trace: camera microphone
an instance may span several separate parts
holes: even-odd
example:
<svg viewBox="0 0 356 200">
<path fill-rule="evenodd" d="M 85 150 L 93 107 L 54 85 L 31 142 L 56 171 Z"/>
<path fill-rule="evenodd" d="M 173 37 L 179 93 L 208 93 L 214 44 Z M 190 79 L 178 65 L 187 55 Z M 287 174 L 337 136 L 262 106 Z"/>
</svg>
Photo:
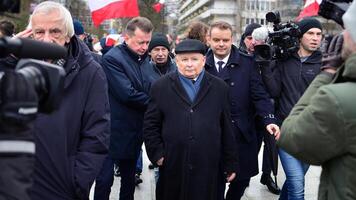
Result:
<svg viewBox="0 0 356 200">
<path fill-rule="evenodd" d="M 30 39 L 22 38 L 18 38 L 2 37 L 0 40 L 0 58 L 12 54 L 20 58 L 46 59 L 56 59 L 65 58 L 67 55 L 67 49 L 61 46 L 55 44 L 42 42 Z"/>
</svg>

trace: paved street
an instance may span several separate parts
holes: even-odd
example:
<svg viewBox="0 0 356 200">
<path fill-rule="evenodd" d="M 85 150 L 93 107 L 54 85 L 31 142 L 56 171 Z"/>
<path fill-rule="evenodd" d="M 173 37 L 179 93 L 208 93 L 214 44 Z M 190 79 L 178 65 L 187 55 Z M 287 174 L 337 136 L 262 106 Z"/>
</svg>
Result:
<svg viewBox="0 0 356 200">
<path fill-rule="evenodd" d="M 155 188 L 154 179 L 154 175 L 153 170 L 149 170 L 147 166 L 148 166 L 149 162 L 145 153 L 144 156 L 144 165 L 142 179 L 143 177 L 143 183 L 136 187 L 135 200 L 155 200 L 154 192 Z M 277 200 L 278 196 L 268 192 L 267 187 L 259 183 L 260 178 L 260 174 L 252 179 L 250 185 L 247 189 L 244 196 L 241 200 Z M 317 194 L 319 182 L 321 168 L 319 167 L 312 166 L 307 173 L 305 198 L 307 200 L 317 200 Z M 120 179 L 116 177 L 115 179 L 110 198 L 110 200 L 118 200 L 118 196 L 120 183 L 119 184 Z M 278 180 L 278 184 L 280 188 L 285 179 L 284 173 L 281 164 L 279 167 Z M 93 199 L 93 194 L 91 194 L 91 199 Z M 261 153 L 259 159 L 261 162 Z"/>
</svg>

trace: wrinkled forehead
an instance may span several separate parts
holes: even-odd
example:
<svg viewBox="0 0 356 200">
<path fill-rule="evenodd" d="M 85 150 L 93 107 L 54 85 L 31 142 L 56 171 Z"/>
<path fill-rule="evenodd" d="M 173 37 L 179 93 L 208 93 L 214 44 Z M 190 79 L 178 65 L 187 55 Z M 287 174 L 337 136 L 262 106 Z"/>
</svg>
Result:
<svg viewBox="0 0 356 200">
<path fill-rule="evenodd" d="M 52 12 L 43 11 L 39 11 L 35 13 L 31 16 L 31 20 L 30 23 L 33 29 L 36 28 L 55 28 L 64 29 L 65 27 L 64 18 L 59 11 L 59 10 L 52 9 Z"/>
</svg>

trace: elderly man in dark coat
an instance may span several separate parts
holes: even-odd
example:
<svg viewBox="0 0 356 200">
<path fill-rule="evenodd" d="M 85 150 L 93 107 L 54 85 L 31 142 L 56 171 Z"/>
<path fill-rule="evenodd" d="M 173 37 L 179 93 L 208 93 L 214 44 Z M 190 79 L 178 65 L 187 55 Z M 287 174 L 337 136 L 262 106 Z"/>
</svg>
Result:
<svg viewBox="0 0 356 200">
<path fill-rule="evenodd" d="M 232 181 L 236 175 L 237 157 L 236 145 L 230 119 L 228 99 L 228 87 L 224 82 L 204 71 L 205 57 L 204 58 L 205 48 L 204 44 L 197 40 L 188 39 L 180 43 L 176 48 L 176 59 L 178 70 L 163 77 L 153 84 L 151 91 L 151 99 L 144 120 L 144 139 L 149 159 L 160 167 L 160 174 L 156 191 L 157 200 L 216 200 L 217 196 L 218 177 L 220 160 L 224 162 L 227 181 Z"/>
<path fill-rule="evenodd" d="M 33 178 L 33 184 L 30 195 L 32 200 L 42 200 L 46 199 L 57 200 L 73 199 L 88 200 L 90 189 L 97 175 L 108 152 L 110 120 L 108 92 L 106 76 L 103 70 L 94 60 L 85 44 L 74 35 L 74 29 L 70 12 L 62 5 L 56 2 L 46 1 L 36 6 L 30 19 L 31 28 L 19 33 L 16 37 L 25 37 L 32 36 L 34 40 L 53 43 L 63 46 L 68 49 L 67 59 L 54 60 L 50 62 L 63 67 L 66 73 L 64 84 L 64 90 L 59 108 L 51 114 L 39 114 L 34 124 L 34 136 L 36 147 L 35 171 Z"/>
</svg>

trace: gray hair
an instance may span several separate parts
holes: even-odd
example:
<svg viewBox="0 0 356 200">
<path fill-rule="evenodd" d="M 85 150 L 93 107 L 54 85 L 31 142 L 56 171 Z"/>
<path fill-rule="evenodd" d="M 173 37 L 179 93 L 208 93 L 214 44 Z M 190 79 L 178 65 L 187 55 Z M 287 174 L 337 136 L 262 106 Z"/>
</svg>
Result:
<svg viewBox="0 0 356 200">
<path fill-rule="evenodd" d="M 32 27 L 32 16 L 33 16 L 39 13 L 44 14 L 48 14 L 56 10 L 57 11 L 58 11 L 60 16 L 62 19 L 63 25 L 65 28 L 65 33 L 70 39 L 73 35 L 74 37 L 74 31 L 73 20 L 71 15 L 69 11 L 61 4 L 56 2 L 50 1 L 46 1 L 37 5 L 34 10 L 29 20 L 29 26 L 27 27 Z"/>
<path fill-rule="evenodd" d="M 253 39 L 261 41 L 266 41 L 266 40 L 268 37 L 268 30 L 267 28 L 262 26 L 262 27 L 257 28 L 253 31 L 251 35 Z"/>
</svg>

